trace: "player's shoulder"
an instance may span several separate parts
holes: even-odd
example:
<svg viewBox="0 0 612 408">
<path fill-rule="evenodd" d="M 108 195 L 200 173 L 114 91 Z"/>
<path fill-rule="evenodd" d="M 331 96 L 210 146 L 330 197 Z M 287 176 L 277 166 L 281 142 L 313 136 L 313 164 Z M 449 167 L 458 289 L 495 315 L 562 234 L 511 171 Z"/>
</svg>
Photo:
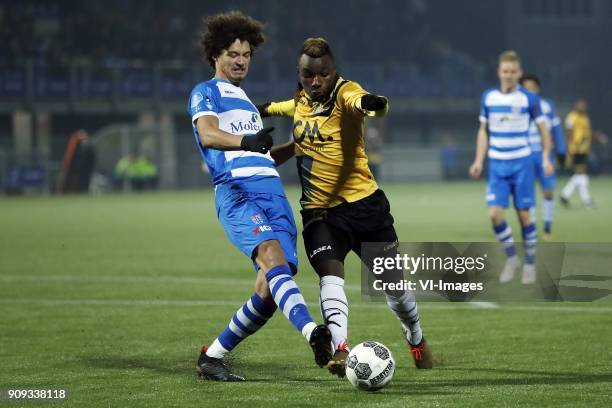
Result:
<svg viewBox="0 0 612 408">
<path fill-rule="evenodd" d="M 541 97 L 540 100 L 541 108 L 543 113 L 547 114 L 550 113 L 554 111 L 554 104 L 549 100 L 545 98 Z"/>
<path fill-rule="evenodd" d="M 536 94 L 521 86 L 519 86 L 516 91 L 526 96 L 529 102 L 533 104 L 538 103 L 538 105 L 541 101 L 541 98 Z"/>
<path fill-rule="evenodd" d="M 195 85 L 192 89 L 192 94 L 196 92 L 205 92 L 209 89 L 211 91 L 217 87 L 215 85 L 217 81 L 215 78 L 213 78 L 206 81 L 201 82 Z"/>
<path fill-rule="evenodd" d="M 492 95 L 493 94 L 500 93 L 499 89 L 496 87 L 492 87 L 485 89 L 482 93 L 482 101 L 484 102 L 488 96 Z"/>
<path fill-rule="evenodd" d="M 206 97 L 211 98 L 216 98 L 218 95 L 215 84 L 216 84 L 216 80 L 214 78 L 207 81 L 201 82 L 195 85 L 192 89 L 190 96 L 190 100 L 193 106 L 194 101 L 199 101 L 198 102 L 202 100 Z"/>
<path fill-rule="evenodd" d="M 346 79 L 340 77 L 337 82 L 335 86 L 334 92 L 337 96 L 342 97 L 347 94 L 354 92 L 358 92 L 363 91 L 362 87 L 358 82 Z"/>
</svg>

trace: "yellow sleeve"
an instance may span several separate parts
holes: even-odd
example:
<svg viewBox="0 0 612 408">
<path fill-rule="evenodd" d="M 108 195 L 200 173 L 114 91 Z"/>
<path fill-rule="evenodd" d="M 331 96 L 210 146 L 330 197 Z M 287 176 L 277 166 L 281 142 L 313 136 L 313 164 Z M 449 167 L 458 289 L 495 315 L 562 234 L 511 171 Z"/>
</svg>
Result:
<svg viewBox="0 0 612 408">
<path fill-rule="evenodd" d="M 271 116 L 278 116 L 293 117 L 295 112 L 295 99 L 285 101 L 281 102 L 271 102 L 267 109 L 267 113 Z"/>
<path fill-rule="evenodd" d="M 566 117 L 565 122 L 565 127 L 568 129 L 572 129 L 574 125 L 575 120 L 575 116 L 574 112 L 570 112 Z"/>
<path fill-rule="evenodd" d="M 353 113 L 365 116 L 374 117 L 380 117 L 385 116 L 389 109 L 389 105 L 388 100 L 385 108 L 378 111 L 370 111 L 366 110 L 361 107 L 361 99 L 363 96 L 368 94 L 358 83 L 351 81 L 341 87 L 338 97 L 338 100 L 342 108 Z"/>
</svg>

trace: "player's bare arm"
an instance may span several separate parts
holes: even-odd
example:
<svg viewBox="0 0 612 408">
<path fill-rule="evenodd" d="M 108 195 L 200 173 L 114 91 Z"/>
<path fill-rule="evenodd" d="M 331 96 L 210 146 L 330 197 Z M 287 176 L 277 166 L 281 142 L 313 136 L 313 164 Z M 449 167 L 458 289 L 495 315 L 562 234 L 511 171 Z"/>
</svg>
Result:
<svg viewBox="0 0 612 408">
<path fill-rule="evenodd" d="M 536 123 L 540 132 L 542 149 L 542 165 L 545 173 L 548 177 L 554 173 L 554 167 L 550 160 L 550 154 L 552 142 L 552 137 L 549 129 L 547 125 L 543 122 Z"/>
<path fill-rule="evenodd" d="M 271 150 L 270 153 L 276 164 L 277 167 L 283 164 L 295 155 L 295 144 L 293 140 L 286 143 L 279 145 L 274 146 Z"/>
<path fill-rule="evenodd" d="M 481 123 L 477 134 L 476 155 L 474 160 L 469 170 L 470 176 L 474 178 L 479 178 L 482 172 L 485 157 L 488 147 L 488 142 L 487 123 Z"/>
</svg>

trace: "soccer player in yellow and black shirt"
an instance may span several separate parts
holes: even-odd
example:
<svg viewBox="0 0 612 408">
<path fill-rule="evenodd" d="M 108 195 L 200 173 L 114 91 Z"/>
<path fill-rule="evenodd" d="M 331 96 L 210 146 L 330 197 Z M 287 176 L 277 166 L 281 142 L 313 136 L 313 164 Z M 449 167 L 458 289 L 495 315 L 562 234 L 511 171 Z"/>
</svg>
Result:
<svg viewBox="0 0 612 408">
<path fill-rule="evenodd" d="M 591 127 L 591 123 L 587 113 L 587 101 L 581 98 L 576 101 L 574 109 L 567 115 L 565 120 L 566 136 L 568 140 L 568 150 L 574 173 L 564 188 L 560 196 L 560 200 L 565 206 L 569 206 L 569 200 L 575 189 L 578 188 L 582 204 L 586 207 L 593 207 L 593 203 L 588 189 L 589 181 L 587 172 L 588 168 L 588 154 L 590 154 L 592 138 L 594 137 L 603 144 L 607 143 L 607 137 L 598 132 L 594 132 Z"/>
<path fill-rule="evenodd" d="M 320 297 L 321 311 L 332 334 L 332 340 L 336 353 L 327 368 L 333 373 L 343 377 L 345 372 L 345 360 L 348 353 L 347 334 L 348 304 L 344 289 L 344 260 L 349 251 L 354 251 L 366 265 L 372 264 L 362 254 L 361 244 L 365 242 L 390 243 L 379 247 L 395 257 L 398 242 L 388 200 L 377 184 L 368 166 L 364 140 L 364 119 L 368 116 L 383 116 L 388 110 L 387 98 L 368 93 L 358 83 L 339 77 L 329 44 L 323 38 L 309 38 L 303 44 L 298 63 L 298 90 L 294 98 L 283 102 L 271 103 L 258 107 L 262 116 L 284 116 L 293 118 L 293 141 L 273 148 L 271 153 L 278 165 L 295 154 L 302 188 L 301 202 L 305 248 L 310 262 L 320 278 Z M 420 327 L 416 302 L 411 292 L 386 293 L 388 304 L 400 321 L 418 368 L 431 368 L 431 356 Z"/>
</svg>

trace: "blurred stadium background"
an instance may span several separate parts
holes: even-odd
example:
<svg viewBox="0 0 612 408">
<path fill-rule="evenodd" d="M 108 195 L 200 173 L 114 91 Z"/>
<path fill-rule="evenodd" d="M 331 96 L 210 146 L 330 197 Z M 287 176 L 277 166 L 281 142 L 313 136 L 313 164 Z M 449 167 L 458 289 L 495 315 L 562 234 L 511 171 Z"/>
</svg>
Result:
<svg viewBox="0 0 612 408">
<path fill-rule="evenodd" d="M 188 94 L 194 85 L 213 76 L 209 68 L 200 62 L 196 42 L 202 16 L 234 8 L 267 22 L 268 41 L 256 56 L 244 88 L 255 102 L 291 97 L 294 89 L 297 51 L 306 36 L 323 36 L 330 41 L 344 76 L 359 82 L 369 91 L 391 97 L 391 112 L 384 120 L 370 121 L 368 137 L 374 165 L 379 164 L 379 178 L 384 182 L 467 178 L 467 166 L 472 159 L 481 90 L 496 83 L 496 57 L 503 49 L 515 48 L 522 57 L 525 70 L 541 76 L 545 95 L 557 103 L 559 113 L 564 117 L 577 97 L 587 98 L 594 128 L 612 134 L 610 103 L 612 99 L 612 2 L 601 0 L 501 0 L 458 2 L 449 0 L 375 1 L 354 0 L 350 3 L 318 0 L 298 4 L 270 0 L 251 2 L 150 1 L 144 4 L 133 0 L 81 1 L 1 0 L 0 11 L 0 192 L 79 190 L 61 175 L 71 138 L 81 128 L 90 135 L 89 155 L 95 159 L 90 189 L 98 192 L 112 189 L 112 174 L 120 159 L 131 154 L 145 158 L 159 189 L 192 189 L 211 185 L 208 175 L 203 171 L 186 110 Z M 612 167 L 609 146 L 595 145 L 590 162 L 592 173 L 607 174 Z M 279 118 L 275 138 L 279 142 L 289 137 L 290 123 Z M 283 177 L 289 184 L 297 181 L 293 165 L 282 167 Z"/>
</svg>

